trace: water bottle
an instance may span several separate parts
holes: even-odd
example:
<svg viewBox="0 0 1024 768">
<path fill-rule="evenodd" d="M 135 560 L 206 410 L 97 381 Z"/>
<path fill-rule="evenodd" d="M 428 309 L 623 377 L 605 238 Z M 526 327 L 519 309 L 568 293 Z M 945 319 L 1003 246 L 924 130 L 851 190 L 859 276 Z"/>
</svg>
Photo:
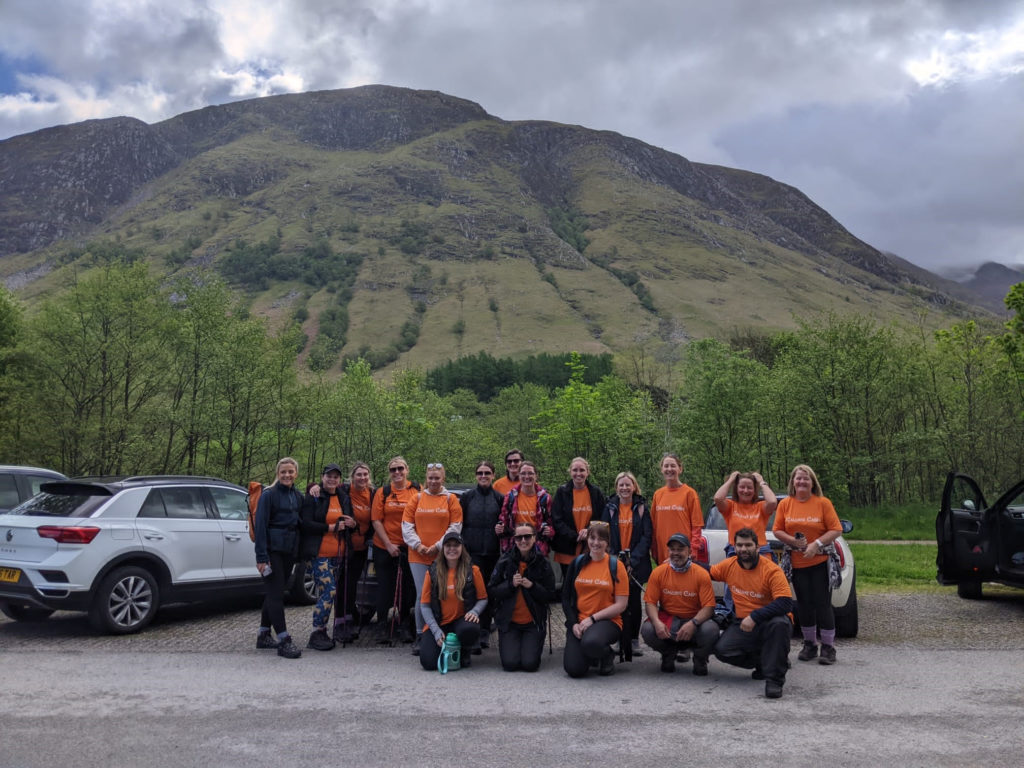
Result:
<svg viewBox="0 0 1024 768">
<path fill-rule="evenodd" d="M 801 532 L 797 532 L 794 536 L 797 542 L 802 544 L 805 539 L 805 535 Z M 806 556 L 803 550 L 799 550 L 802 555 Z"/>
<path fill-rule="evenodd" d="M 461 669 L 461 644 L 456 634 L 451 632 L 445 637 L 438 660 L 438 671 L 442 674 L 447 674 L 448 671 Z"/>
</svg>

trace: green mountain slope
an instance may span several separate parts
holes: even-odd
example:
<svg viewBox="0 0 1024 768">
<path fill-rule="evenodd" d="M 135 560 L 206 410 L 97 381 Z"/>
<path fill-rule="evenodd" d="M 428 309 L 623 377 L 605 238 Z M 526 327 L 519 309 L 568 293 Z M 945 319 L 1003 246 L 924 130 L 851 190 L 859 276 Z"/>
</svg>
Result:
<svg viewBox="0 0 1024 768">
<path fill-rule="evenodd" d="M 380 367 L 396 363 L 426 366 L 460 354 L 579 351 L 628 354 L 642 343 L 667 354 L 688 337 L 725 336 L 735 329 L 778 329 L 793 325 L 793 315 L 837 309 L 915 321 L 927 309 L 934 324 L 986 311 L 952 298 L 944 280 L 904 266 L 857 239 L 798 190 L 741 170 L 702 165 L 618 134 L 544 122 L 506 122 L 486 114 L 478 105 L 439 93 L 373 86 L 357 89 L 272 97 L 199 110 L 151 126 L 126 117 L 52 128 L 0 142 L 0 274 L 26 298 L 59 289 L 66 278 L 61 265 L 86 266 L 90 243 L 107 241 L 141 253 L 168 276 L 198 268 L 219 268 L 251 301 L 252 309 L 283 325 L 298 317 L 308 339 L 303 361 L 337 370 L 344 356 L 366 354 Z"/>
</svg>

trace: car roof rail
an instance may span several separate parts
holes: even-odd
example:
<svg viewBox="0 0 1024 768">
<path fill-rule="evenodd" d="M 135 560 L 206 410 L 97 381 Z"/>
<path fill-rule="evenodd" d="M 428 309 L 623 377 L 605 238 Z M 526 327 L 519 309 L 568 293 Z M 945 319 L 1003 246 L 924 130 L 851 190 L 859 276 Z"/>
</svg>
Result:
<svg viewBox="0 0 1024 768">
<path fill-rule="evenodd" d="M 225 483 L 230 482 L 220 478 L 210 476 L 188 475 L 137 475 L 124 477 L 119 480 L 122 482 L 142 482 L 165 481 L 195 481 Z"/>
</svg>

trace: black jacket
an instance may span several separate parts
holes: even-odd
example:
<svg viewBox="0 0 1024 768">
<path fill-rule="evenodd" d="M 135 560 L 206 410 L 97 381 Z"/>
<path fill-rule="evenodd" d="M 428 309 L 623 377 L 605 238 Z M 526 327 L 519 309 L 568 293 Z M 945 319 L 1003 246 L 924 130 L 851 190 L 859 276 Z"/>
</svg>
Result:
<svg viewBox="0 0 1024 768">
<path fill-rule="evenodd" d="M 485 491 L 478 486 L 463 493 L 459 500 L 463 513 L 462 535 L 465 548 L 471 555 L 479 557 L 494 556 L 499 554 L 499 541 L 494 529 L 498 522 L 504 497 L 491 487 Z"/>
<path fill-rule="evenodd" d="M 554 495 L 552 505 L 552 514 L 555 536 L 552 545 L 555 552 L 563 554 L 577 555 L 578 531 L 572 512 L 573 506 L 573 484 L 569 482 L 558 487 Z M 588 478 L 586 486 L 589 491 L 591 500 L 591 520 L 600 520 L 606 503 L 606 498 L 598 487 L 590 483 Z"/>
<path fill-rule="evenodd" d="M 303 560 L 316 557 L 320 549 L 320 544 L 324 536 L 328 531 L 328 526 L 326 522 L 331 496 L 323 489 L 318 499 L 308 495 L 304 497 L 301 519 L 301 542 L 299 554 L 299 559 Z M 337 493 L 341 504 L 342 514 L 351 517 L 353 516 L 350 498 L 346 492 L 339 486 Z M 336 535 L 347 543 L 350 538 L 347 527 L 343 532 Z"/>
<path fill-rule="evenodd" d="M 280 552 L 292 557 L 297 556 L 299 550 L 300 520 L 303 503 L 302 494 L 293 487 L 285 487 L 275 482 L 261 493 L 255 517 L 255 553 L 257 562 L 269 562 L 269 552 Z"/>
<path fill-rule="evenodd" d="M 494 607 L 494 618 L 500 631 L 507 631 L 510 625 L 516 602 L 517 594 L 522 587 L 513 587 L 512 582 L 513 577 L 518 571 L 522 560 L 518 547 L 505 553 L 496 565 L 488 585 L 488 595 Z M 533 586 L 528 589 L 523 589 L 523 596 L 534 622 L 543 633 L 546 629 L 548 604 L 558 598 L 554 574 L 548 559 L 534 551 L 527 564 L 524 576 L 532 582 Z"/>
<path fill-rule="evenodd" d="M 439 626 L 442 626 L 441 593 L 447 589 L 447 584 L 440 584 L 437 573 L 436 562 L 429 566 L 428 570 L 431 580 L 431 585 L 429 605 Z M 465 611 L 469 611 L 476 605 L 478 598 L 476 590 L 473 570 L 474 566 L 470 566 L 462 596 Z"/>
<path fill-rule="evenodd" d="M 575 585 L 576 578 L 580 570 L 592 561 L 589 551 L 576 557 L 569 565 L 562 585 L 562 603 L 566 628 L 571 629 L 578 621 L 577 596 Z M 618 581 L 617 570 L 618 555 L 608 555 L 605 559 L 608 566 L 613 586 Z M 614 569 L 612 560 L 613 556 L 616 562 Z"/>
<path fill-rule="evenodd" d="M 650 552 L 653 534 L 653 528 L 650 513 L 642 496 L 633 494 L 631 505 L 633 516 L 633 525 L 631 539 L 626 547 L 620 540 L 619 521 L 619 495 L 610 496 L 603 511 L 601 519 L 610 524 L 610 552 L 620 554 L 627 548 L 630 552 L 628 564 L 634 577 L 642 584 L 648 580 L 652 571 Z"/>
</svg>

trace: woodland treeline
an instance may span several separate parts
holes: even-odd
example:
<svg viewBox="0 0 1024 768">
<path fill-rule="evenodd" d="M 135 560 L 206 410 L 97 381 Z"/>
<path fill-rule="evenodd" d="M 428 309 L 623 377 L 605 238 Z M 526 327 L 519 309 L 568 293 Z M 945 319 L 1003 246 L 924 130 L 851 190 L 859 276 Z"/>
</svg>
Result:
<svg viewBox="0 0 1024 768">
<path fill-rule="evenodd" d="M 596 482 L 607 489 L 619 470 L 632 470 L 648 495 L 661 483 L 656 469 L 662 451 L 676 451 L 684 458 L 684 478 L 707 500 L 731 469 L 757 469 L 779 490 L 792 466 L 805 461 L 817 470 L 828 495 L 839 504 L 874 505 L 936 499 L 947 469 L 966 471 L 995 492 L 1024 476 L 1024 283 L 1006 297 L 1014 316 L 1005 327 L 963 322 L 936 333 L 879 324 L 865 317 L 832 315 L 803 319 L 796 330 L 770 335 L 748 334 L 729 343 L 708 339 L 688 343 L 670 378 L 647 376 L 635 357 L 592 378 L 582 357 L 571 355 L 564 386 L 539 383 L 515 363 L 480 354 L 429 372 L 405 370 L 378 382 L 366 360 L 349 361 L 342 376 L 300 375 L 297 357 L 304 340 L 297 325 L 275 336 L 262 319 L 247 315 L 223 281 L 210 273 L 164 285 L 138 262 L 106 264 L 73 278 L 64 292 L 26 311 L 11 294 L 0 290 L 0 462 L 48 466 L 72 475 L 179 473 L 214 475 L 238 482 L 270 478 L 276 458 L 290 454 L 300 461 L 300 478 L 311 479 L 325 462 L 368 461 L 376 482 L 386 482 L 385 463 L 394 453 L 406 456 L 419 480 L 427 461 L 445 463 L 450 481 L 471 482 L 476 460 L 489 457 L 498 465 L 507 448 L 518 447 L 539 464 L 541 484 L 551 488 L 565 481 L 571 457 L 588 456 Z M 610 362 L 599 357 L 589 362 L 601 369 Z"/>
</svg>

